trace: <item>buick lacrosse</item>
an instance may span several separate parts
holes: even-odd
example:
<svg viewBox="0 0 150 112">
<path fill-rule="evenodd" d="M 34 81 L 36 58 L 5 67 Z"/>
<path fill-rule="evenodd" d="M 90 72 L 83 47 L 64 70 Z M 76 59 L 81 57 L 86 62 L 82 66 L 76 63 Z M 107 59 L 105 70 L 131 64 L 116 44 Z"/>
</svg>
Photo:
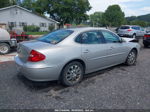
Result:
<svg viewBox="0 0 150 112">
<path fill-rule="evenodd" d="M 139 52 L 140 46 L 138 43 L 127 42 L 117 35 L 109 30 L 97 28 L 71 28 L 69 29 L 63 29 L 52 32 L 37 39 L 32 41 L 24 42 L 20 43 L 17 50 L 18 54 L 15 58 L 16 65 L 18 70 L 22 74 L 27 78 L 33 81 L 48 81 L 57 80 L 61 81 L 64 85 L 68 86 L 72 86 L 79 83 L 83 78 L 84 75 L 103 69 L 119 64 L 124 63 L 128 65 L 135 65 L 137 57 Z"/>
</svg>

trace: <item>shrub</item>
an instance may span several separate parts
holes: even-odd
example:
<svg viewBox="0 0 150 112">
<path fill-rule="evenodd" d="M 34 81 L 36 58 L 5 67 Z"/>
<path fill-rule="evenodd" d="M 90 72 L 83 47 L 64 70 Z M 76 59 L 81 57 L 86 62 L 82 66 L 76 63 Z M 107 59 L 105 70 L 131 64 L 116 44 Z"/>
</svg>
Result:
<svg viewBox="0 0 150 112">
<path fill-rule="evenodd" d="M 55 27 L 52 25 L 50 26 L 49 27 L 49 31 L 53 31 Z"/>
<path fill-rule="evenodd" d="M 23 29 L 24 31 L 29 32 L 38 32 L 40 29 L 40 27 L 33 25 L 27 25 L 29 26 L 24 26 Z"/>
</svg>

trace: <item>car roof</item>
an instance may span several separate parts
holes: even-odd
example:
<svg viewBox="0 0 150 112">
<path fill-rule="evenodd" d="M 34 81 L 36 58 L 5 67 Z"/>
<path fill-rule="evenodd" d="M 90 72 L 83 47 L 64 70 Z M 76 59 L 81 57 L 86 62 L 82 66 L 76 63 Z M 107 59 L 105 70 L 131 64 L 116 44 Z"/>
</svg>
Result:
<svg viewBox="0 0 150 112">
<path fill-rule="evenodd" d="M 126 26 L 131 27 L 134 26 L 139 27 L 141 26 L 135 25 L 123 25 L 121 26 Z"/>
<path fill-rule="evenodd" d="M 77 28 L 67 28 L 68 30 L 72 30 L 76 32 L 82 32 L 90 30 L 108 30 L 104 28 L 92 27 L 79 27 Z"/>
</svg>

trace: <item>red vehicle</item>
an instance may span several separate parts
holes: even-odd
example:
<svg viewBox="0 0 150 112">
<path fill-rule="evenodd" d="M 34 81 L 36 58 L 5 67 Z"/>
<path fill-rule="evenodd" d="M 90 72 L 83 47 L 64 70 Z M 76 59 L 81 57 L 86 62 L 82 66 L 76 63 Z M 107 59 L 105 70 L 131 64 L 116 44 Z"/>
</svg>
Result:
<svg viewBox="0 0 150 112">
<path fill-rule="evenodd" d="M 18 41 L 16 42 L 20 42 L 28 40 L 32 37 L 31 36 L 26 34 L 25 32 L 20 33 L 22 34 L 18 34 L 15 32 L 11 31 L 10 33 L 10 37 L 13 38 L 14 38 Z"/>
<path fill-rule="evenodd" d="M 6 31 L 8 30 L 2 29 L 0 27 L 0 54 L 5 54 L 9 53 L 9 52 L 12 48 L 16 48 L 17 46 L 17 40 L 15 38 L 11 38 L 9 32 Z"/>
<path fill-rule="evenodd" d="M 150 33 L 148 33 L 144 35 L 143 41 L 144 47 L 146 47 L 150 46 Z"/>
</svg>

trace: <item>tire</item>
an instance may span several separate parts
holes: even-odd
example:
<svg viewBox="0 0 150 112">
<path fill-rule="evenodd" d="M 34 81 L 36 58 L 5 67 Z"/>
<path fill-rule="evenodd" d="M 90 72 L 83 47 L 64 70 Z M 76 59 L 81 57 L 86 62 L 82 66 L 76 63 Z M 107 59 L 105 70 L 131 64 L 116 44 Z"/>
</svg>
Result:
<svg viewBox="0 0 150 112">
<path fill-rule="evenodd" d="M 126 65 L 131 66 L 136 64 L 137 56 L 137 51 L 133 49 L 134 50 L 131 50 L 127 57 L 125 64 L 126 62 Z"/>
<path fill-rule="evenodd" d="M 133 33 L 132 38 L 136 39 L 136 34 L 134 34 Z"/>
<path fill-rule="evenodd" d="M 8 44 L 4 43 L 0 43 L 0 54 L 5 54 L 9 53 L 10 49 L 10 46 Z"/>
<path fill-rule="evenodd" d="M 61 83 L 66 86 L 73 86 L 81 82 L 83 78 L 84 70 L 83 65 L 80 63 L 76 61 L 75 61 L 73 62 L 72 62 L 66 65 L 62 71 L 62 73 L 60 79 Z"/>
</svg>

